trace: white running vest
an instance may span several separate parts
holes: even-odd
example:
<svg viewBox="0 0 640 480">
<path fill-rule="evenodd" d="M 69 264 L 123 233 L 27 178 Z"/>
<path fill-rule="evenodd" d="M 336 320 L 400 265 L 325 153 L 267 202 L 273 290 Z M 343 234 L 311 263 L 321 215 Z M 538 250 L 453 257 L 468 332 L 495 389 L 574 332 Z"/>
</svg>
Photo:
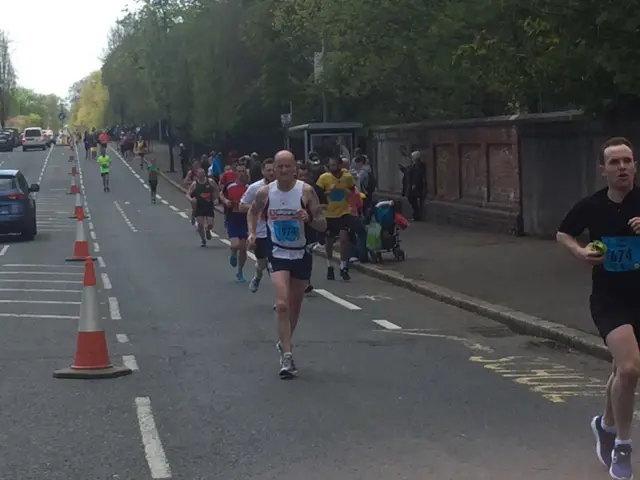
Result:
<svg viewBox="0 0 640 480">
<path fill-rule="evenodd" d="M 289 192 L 284 192 L 279 189 L 276 180 L 269 185 L 269 191 L 267 215 L 267 220 L 272 246 L 272 255 L 277 258 L 293 260 L 303 258 L 306 251 L 306 243 L 304 223 L 297 218 L 297 212 L 302 206 L 303 182 L 298 180 L 295 185 Z"/>
</svg>

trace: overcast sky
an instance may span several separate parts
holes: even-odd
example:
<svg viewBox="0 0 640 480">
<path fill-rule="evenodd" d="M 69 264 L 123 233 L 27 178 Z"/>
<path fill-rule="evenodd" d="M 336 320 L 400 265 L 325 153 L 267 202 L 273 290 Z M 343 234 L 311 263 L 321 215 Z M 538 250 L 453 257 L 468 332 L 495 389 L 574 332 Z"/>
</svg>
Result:
<svg viewBox="0 0 640 480">
<path fill-rule="evenodd" d="M 133 4 L 133 0 L 30 0 L 24 3 L 18 0 L 0 0 L 0 29 L 7 33 L 12 42 L 11 49 L 13 63 L 18 75 L 18 84 L 44 94 L 52 93 L 65 98 L 69 88 L 73 83 L 101 67 L 100 58 L 106 47 L 109 29 L 121 15 L 122 11 L 127 4 Z"/>
</svg>

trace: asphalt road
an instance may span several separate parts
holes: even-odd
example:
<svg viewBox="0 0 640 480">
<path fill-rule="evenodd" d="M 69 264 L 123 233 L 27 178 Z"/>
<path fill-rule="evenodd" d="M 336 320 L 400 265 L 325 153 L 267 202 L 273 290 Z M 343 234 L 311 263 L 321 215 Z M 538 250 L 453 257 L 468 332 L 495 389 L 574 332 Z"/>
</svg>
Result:
<svg viewBox="0 0 640 480">
<path fill-rule="evenodd" d="M 80 159 L 90 218 L 85 224 L 93 255 L 99 256 L 100 300 L 112 360 L 135 367 L 131 376 L 113 380 L 53 380 L 52 370 L 70 365 L 74 351 L 83 270 L 63 262 L 72 250 L 75 221 L 69 219 L 75 198 L 65 193 L 69 185 L 68 149 L 59 147 L 47 152 L 0 154 L 1 167 L 21 167 L 30 182 L 36 182 L 45 164 L 39 197 L 39 236 L 29 244 L 6 238 L 0 249 L 0 412 L 0 479 L 143 480 L 157 477 L 188 480 L 305 479 L 530 479 L 580 478 L 587 480 L 608 478 L 596 461 L 588 421 L 599 409 L 609 365 L 550 343 L 516 335 L 490 321 L 354 272 L 352 283 L 324 281 L 324 259 L 316 259 L 315 292 L 306 299 L 294 349 L 300 376 L 294 381 L 279 381 L 271 286 L 267 278 L 256 295 L 235 280 L 222 230 L 205 250 L 187 219 L 189 207 L 183 195 L 161 179 L 158 204 L 152 205 L 137 163 L 128 166 L 112 152 L 111 193 L 103 193 L 97 165 Z"/>
</svg>

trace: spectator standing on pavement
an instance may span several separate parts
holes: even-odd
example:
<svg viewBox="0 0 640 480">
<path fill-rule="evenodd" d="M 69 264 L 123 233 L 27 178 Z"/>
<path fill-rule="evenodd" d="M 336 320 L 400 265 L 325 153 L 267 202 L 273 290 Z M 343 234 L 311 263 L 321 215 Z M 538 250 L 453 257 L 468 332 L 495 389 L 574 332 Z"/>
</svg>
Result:
<svg viewBox="0 0 640 480">
<path fill-rule="evenodd" d="M 605 142 L 600 151 L 600 170 L 607 183 L 606 187 L 580 201 L 571 209 L 562 222 L 556 235 L 557 241 L 584 263 L 592 266 L 592 292 L 589 300 L 592 319 L 613 358 L 613 371 L 607 383 L 603 415 L 594 416 L 590 426 L 595 436 L 598 460 L 609 469 L 610 478 L 621 480 L 633 479 L 631 459 L 631 426 L 634 414 L 634 397 L 640 373 L 640 298 L 640 270 L 637 265 L 640 254 L 640 190 L 635 184 L 637 169 L 633 146 L 627 139 L 616 137 Z M 576 238 L 588 229 L 591 243 L 583 247 Z"/>
<path fill-rule="evenodd" d="M 185 143 L 179 143 L 179 154 L 182 173 L 183 178 L 185 178 L 190 168 L 189 160 L 189 154 L 188 150 L 184 144 Z"/>
<path fill-rule="evenodd" d="M 400 165 L 400 169 L 404 175 L 403 182 L 403 195 L 406 196 L 412 208 L 414 221 L 418 221 L 422 220 L 422 210 L 425 191 L 426 170 L 419 151 L 415 151 L 411 153 L 411 162 L 409 166 Z"/>
<path fill-rule="evenodd" d="M 222 158 L 220 153 L 212 150 L 211 154 L 211 165 L 208 173 L 218 184 L 220 181 L 220 177 L 222 174 L 223 169 L 222 162 Z"/>
<path fill-rule="evenodd" d="M 367 216 L 373 206 L 373 196 L 377 187 L 377 183 L 375 177 L 369 164 L 367 156 L 363 154 L 360 154 L 355 157 L 353 164 L 353 172 L 355 173 L 357 188 L 361 192 L 366 196 L 363 200 L 363 204 L 362 208 L 364 216 Z"/>
</svg>

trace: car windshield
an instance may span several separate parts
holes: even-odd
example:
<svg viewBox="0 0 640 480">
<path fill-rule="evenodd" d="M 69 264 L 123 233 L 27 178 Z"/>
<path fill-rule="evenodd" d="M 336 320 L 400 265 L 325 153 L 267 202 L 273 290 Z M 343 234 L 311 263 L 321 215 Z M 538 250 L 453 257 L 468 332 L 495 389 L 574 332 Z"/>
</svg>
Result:
<svg viewBox="0 0 640 480">
<path fill-rule="evenodd" d="M 25 130 L 25 137 L 28 138 L 35 137 L 39 137 L 43 134 L 41 134 L 41 130 L 35 129 Z"/>
<path fill-rule="evenodd" d="M 0 176 L 0 191 L 14 190 L 17 188 L 16 183 L 16 179 L 12 176 L 8 176 L 4 175 L 6 176 Z"/>
</svg>

